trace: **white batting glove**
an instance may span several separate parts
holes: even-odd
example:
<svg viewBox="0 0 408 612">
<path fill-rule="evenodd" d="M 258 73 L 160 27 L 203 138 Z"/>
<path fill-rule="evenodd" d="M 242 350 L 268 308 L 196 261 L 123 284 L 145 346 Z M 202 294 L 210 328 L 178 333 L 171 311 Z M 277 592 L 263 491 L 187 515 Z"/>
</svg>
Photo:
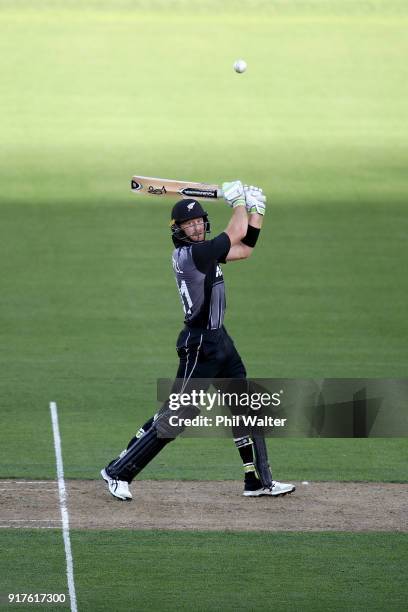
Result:
<svg viewBox="0 0 408 612">
<path fill-rule="evenodd" d="M 238 181 L 227 182 L 223 182 L 222 187 L 223 195 L 225 200 L 228 205 L 234 208 L 238 206 L 246 206 L 245 194 L 244 189 L 242 182 L 237 180 Z"/>
<path fill-rule="evenodd" d="M 266 198 L 263 194 L 262 189 L 252 186 L 244 186 L 246 204 L 246 208 L 249 213 L 257 213 L 263 216 L 265 214 L 266 206 Z"/>
</svg>

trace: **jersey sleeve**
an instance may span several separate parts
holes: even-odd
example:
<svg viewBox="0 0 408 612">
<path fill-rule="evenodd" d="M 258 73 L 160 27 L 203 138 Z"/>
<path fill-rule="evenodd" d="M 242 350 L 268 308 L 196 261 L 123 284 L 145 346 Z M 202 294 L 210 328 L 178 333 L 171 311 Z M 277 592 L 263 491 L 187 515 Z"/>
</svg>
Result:
<svg viewBox="0 0 408 612">
<path fill-rule="evenodd" d="M 231 246 L 229 235 L 223 232 L 214 238 L 214 239 L 197 244 L 192 245 L 192 255 L 194 263 L 198 270 L 204 273 L 216 262 L 224 263 Z"/>
</svg>

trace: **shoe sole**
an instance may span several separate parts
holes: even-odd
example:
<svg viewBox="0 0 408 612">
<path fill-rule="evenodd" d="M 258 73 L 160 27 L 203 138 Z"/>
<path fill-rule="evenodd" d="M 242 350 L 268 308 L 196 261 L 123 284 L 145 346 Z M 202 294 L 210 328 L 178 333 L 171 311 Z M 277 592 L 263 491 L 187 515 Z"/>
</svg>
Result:
<svg viewBox="0 0 408 612">
<path fill-rule="evenodd" d="M 296 487 L 294 487 L 290 490 L 286 491 L 277 493 L 269 492 L 265 492 L 264 490 L 252 491 L 244 491 L 243 496 L 250 497 L 261 497 L 259 496 L 278 497 L 292 494 L 296 489 Z"/>
<path fill-rule="evenodd" d="M 102 469 L 101 472 L 100 471 L 102 477 L 108 485 L 108 489 L 110 493 L 114 498 L 119 500 L 122 501 L 126 501 L 130 502 L 132 500 L 131 496 L 130 498 L 119 496 L 112 492 L 109 486 L 109 480 L 110 480 L 107 474 L 106 473 L 105 469 Z"/>
</svg>

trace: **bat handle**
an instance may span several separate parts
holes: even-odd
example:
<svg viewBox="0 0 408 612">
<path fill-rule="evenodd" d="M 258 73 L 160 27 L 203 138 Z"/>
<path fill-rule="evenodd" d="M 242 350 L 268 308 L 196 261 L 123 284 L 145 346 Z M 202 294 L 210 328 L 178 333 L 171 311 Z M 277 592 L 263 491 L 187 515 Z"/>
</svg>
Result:
<svg viewBox="0 0 408 612">
<path fill-rule="evenodd" d="M 223 198 L 224 195 L 222 189 L 217 189 L 217 199 Z M 264 195 L 262 195 L 261 200 L 264 202 L 266 202 L 266 196 Z"/>
</svg>

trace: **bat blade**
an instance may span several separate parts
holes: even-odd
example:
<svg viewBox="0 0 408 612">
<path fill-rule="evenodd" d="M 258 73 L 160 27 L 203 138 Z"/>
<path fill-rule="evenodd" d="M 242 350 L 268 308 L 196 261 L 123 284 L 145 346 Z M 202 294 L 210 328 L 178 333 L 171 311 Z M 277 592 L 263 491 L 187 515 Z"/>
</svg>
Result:
<svg viewBox="0 0 408 612">
<path fill-rule="evenodd" d="M 223 194 L 219 186 L 215 184 L 210 184 L 188 181 L 176 181 L 178 180 L 142 176 L 133 176 L 131 180 L 131 188 L 134 193 L 143 195 L 164 196 L 176 197 L 213 199 L 221 198 Z"/>
</svg>

